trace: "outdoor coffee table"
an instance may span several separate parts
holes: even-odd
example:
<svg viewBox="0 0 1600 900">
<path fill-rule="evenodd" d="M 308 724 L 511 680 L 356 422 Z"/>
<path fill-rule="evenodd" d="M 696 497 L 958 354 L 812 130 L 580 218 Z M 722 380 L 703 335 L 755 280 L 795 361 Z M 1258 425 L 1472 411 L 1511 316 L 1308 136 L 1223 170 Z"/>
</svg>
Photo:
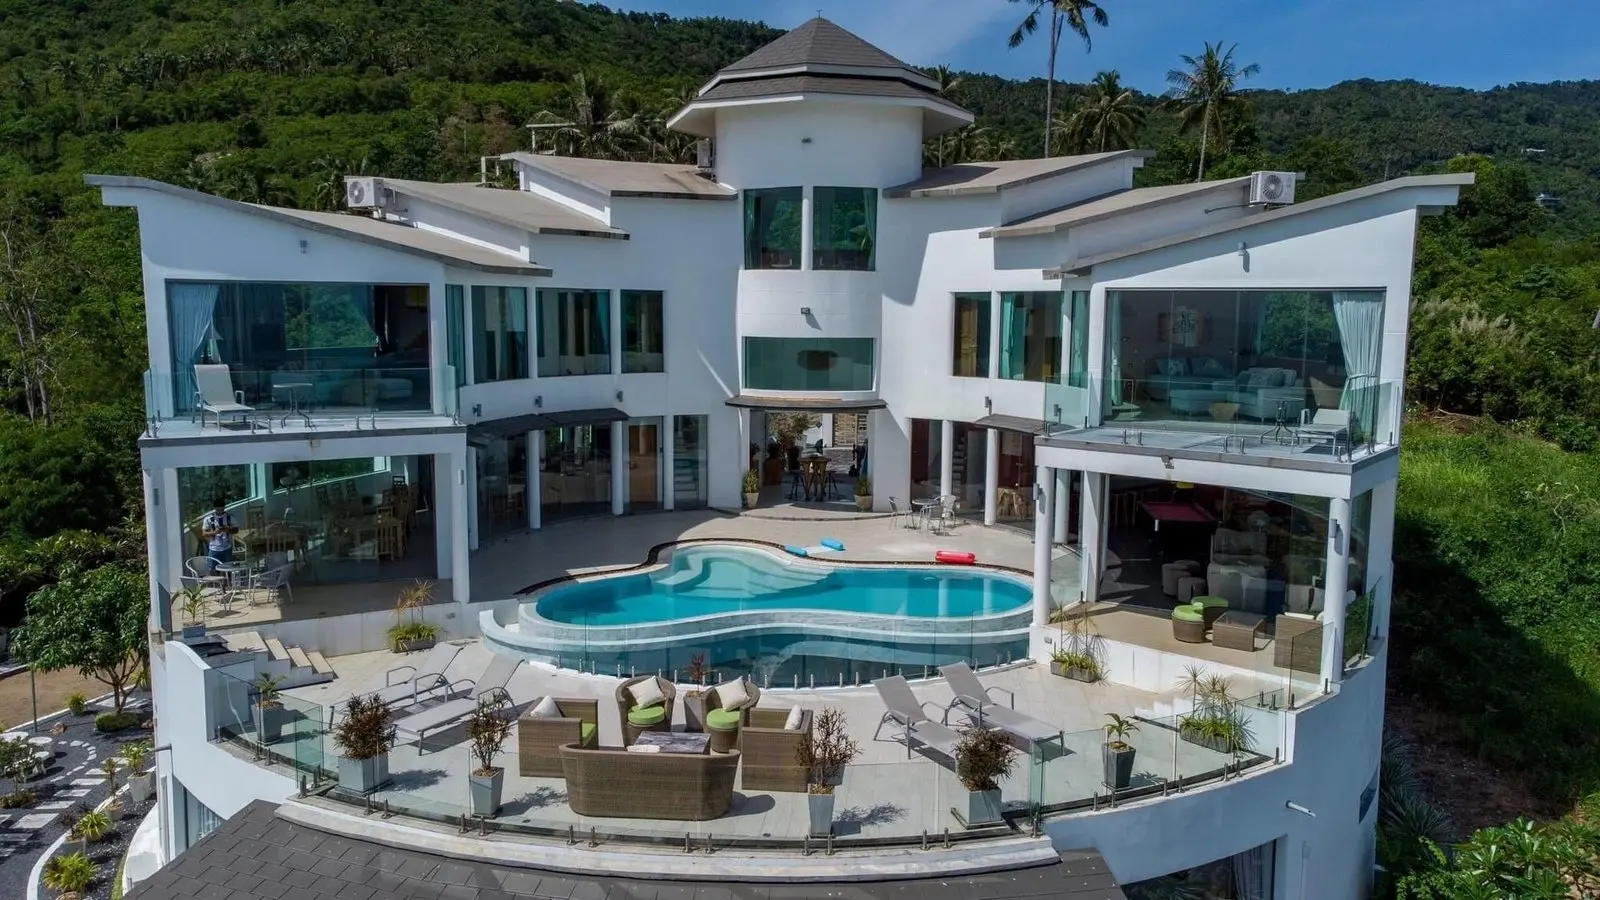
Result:
<svg viewBox="0 0 1600 900">
<path fill-rule="evenodd" d="M 711 735 L 703 733 L 689 732 L 642 732 L 634 742 L 632 746 L 653 746 L 659 748 L 659 752 L 698 755 L 707 754 Z"/>
<path fill-rule="evenodd" d="M 1212 625 L 1212 643 L 1215 647 L 1253 652 L 1256 650 L 1255 641 L 1257 635 L 1263 628 L 1266 622 L 1264 615 L 1238 610 L 1230 610 L 1218 617 Z"/>
</svg>

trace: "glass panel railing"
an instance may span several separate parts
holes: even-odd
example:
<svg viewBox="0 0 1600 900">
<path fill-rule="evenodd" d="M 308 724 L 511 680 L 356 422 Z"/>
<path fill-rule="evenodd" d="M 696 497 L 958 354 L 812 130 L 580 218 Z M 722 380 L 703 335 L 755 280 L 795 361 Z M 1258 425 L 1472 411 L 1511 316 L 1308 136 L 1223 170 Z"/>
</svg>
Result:
<svg viewBox="0 0 1600 900">
<path fill-rule="evenodd" d="M 1041 417 L 1047 433 L 1081 429 L 1093 424 L 1098 415 L 1095 406 L 1097 394 L 1094 389 L 1092 380 L 1087 380 L 1085 386 L 1074 386 L 1056 381 L 1046 382 Z"/>
<path fill-rule="evenodd" d="M 219 372 L 198 382 L 194 372 L 150 373 L 145 382 L 147 411 L 159 411 L 164 419 L 216 418 L 219 413 L 224 421 L 263 421 L 270 417 L 284 424 L 313 419 L 392 414 L 431 414 L 434 375 L 427 367 L 407 368 L 324 367 L 310 364 L 302 367 L 265 370 L 229 369 L 225 375 Z M 446 398 L 448 408 L 455 400 Z"/>
<path fill-rule="evenodd" d="M 459 390 L 455 366 L 446 364 L 442 376 L 442 382 L 445 387 L 442 393 L 443 403 L 441 411 L 443 415 L 453 418 L 457 418 L 459 414 Z"/>
<path fill-rule="evenodd" d="M 250 750 L 256 760 L 270 767 L 283 766 L 308 783 L 316 783 L 331 775 L 337 766 L 331 764 L 327 751 L 328 730 L 325 707 L 282 693 L 278 688 L 283 678 L 264 676 L 254 672 L 254 662 L 235 666 L 228 670 L 208 669 L 206 675 L 208 714 L 214 740 L 225 741 Z"/>
</svg>

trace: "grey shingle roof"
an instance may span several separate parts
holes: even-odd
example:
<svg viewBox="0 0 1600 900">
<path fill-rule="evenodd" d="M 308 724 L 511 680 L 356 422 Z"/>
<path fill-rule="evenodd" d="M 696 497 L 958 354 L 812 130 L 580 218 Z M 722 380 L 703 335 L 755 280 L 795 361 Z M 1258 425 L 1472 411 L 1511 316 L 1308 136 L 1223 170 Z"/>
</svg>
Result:
<svg viewBox="0 0 1600 900">
<path fill-rule="evenodd" d="M 411 196 L 446 208 L 535 233 L 627 239 L 628 234 L 601 221 L 529 192 L 458 183 L 436 183 L 385 178 L 383 184 L 402 195 Z"/>
<path fill-rule="evenodd" d="M 605 160 L 516 152 L 500 156 L 544 171 L 583 187 L 614 197 L 649 197 L 671 199 L 730 200 L 737 196 L 736 192 L 700 174 L 694 166 L 678 164 L 666 164 Z"/>
<path fill-rule="evenodd" d="M 456 859 L 321 831 L 278 818 L 273 804 L 255 801 L 132 890 L 126 900 L 186 900 L 211 896 L 231 900 L 280 900 L 287 897 L 327 897 L 345 900 L 398 900 L 402 898 L 447 898 L 451 900 L 570 900 L 577 897 L 624 900 L 673 897 L 688 900 L 806 900 L 847 897 L 859 900 L 964 900 L 971 898 L 1016 898 L 1020 900 L 1126 900 L 1101 856 L 1088 850 L 1063 853 L 1059 864 L 967 876 L 873 882 L 748 883 L 618 878 L 503 866 L 469 858 Z M 688 864 L 671 867 L 687 873 L 695 868 Z"/>
<path fill-rule="evenodd" d="M 957 112 L 964 112 L 959 106 L 923 89 L 896 80 L 823 75 L 797 75 L 769 78 L 722 81 L 696 97 L 700 101 L 715 101 L 809 93 L 837 94 L 863 96 L 888 97 L 928 100 Z"/>
<path fill-rule="evenodd" d="M 1059 209 L 1047 211 L 1004 226 L 980 232 L 980 237 L 1011 237 L 1049 233 L 1107 218 L 1134 210 L 1157 207 L 1189 197 L 1211 193 L 1239 192 L 1251 179 L 1247 176 L 1230 179 L 1126 190 Z"/>
<path fill-rule="evenodd" d="M 456 265 L 492 273 L 541 276 L 551 274 L 548 268 L 439 234 L 367 217 L 249 204 L 143 177 L 89 174 L 83 177 L 87 185 L 104 188 L 132 188 L 150 190 L 327 234 L 351 239 L 416 255 L 449 265 Z"/>
<path fill-rule="evenodd" d="M 826 19 L 818 17 L 806 22 L 740 60 L 722 69 L 719 74 L 801 66 L 823 66 L 902 69 L 914 72 L 912 67 Z"/>
<path fill-rule="evenodd" d="M 950 196 L 988 193 L 1045 179 L 1066 172 L 1123 158 L 1149 158 L 1154 153 L 1136 149 L 1084 155 L 1018 160 L 967 163 L 926 170 L 917 181 L 887 189 L 885 195 L 892 198 Z"/>
</svg>

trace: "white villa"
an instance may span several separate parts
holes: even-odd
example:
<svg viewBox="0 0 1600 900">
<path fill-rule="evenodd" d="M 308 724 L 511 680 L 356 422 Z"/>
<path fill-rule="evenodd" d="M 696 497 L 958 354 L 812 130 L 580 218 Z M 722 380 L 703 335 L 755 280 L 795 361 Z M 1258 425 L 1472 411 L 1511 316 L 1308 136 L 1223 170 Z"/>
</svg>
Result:
<svg viewBox="0 0 1600 900">
<path fill-rule="evenodd" d="M 150 350 L 144 459 L 163 868 L 132 897 L 178 897 L 188 848 L 232 816 L 284 823 L 346 843 L 554 878 L 694 884 L 786 882 L 792 896 L 889 895 L 920 879 L 990 884 L 983 896 L 1121 897 L 1119 886 L 1170 876 L 1214 898 L 1348 900 L 1370 891 L 1414 234 L 1418 218 L 1453 205 L 1470 175 L 1408 177 L 1295 203 L 1295 172 L 1137 189 L 1144 150 L 924 168 L 924 142 L 973 121 L 914 69 L 819 17 L 716 74 L 669 125 L 701 140 L 699 166 L 508 153 L 485 164 L 515 174 L 516 188 L 351 176 L 345 215 L 246 204 L 140 177 L 90 175 L 107 204 L 138 210 Z M 755 685 L 757 711 L 844 709 L 862 754 L 844 770 L 828 835 L 814 832 L 805 784 L 777 786 L 753 715 L 678 771 L 619 772 L 685 762 L 682 752 L 624 753 L 641 731 L 618 686 L 653 674 L 677 692 L 658 727 L 691 734 L 717 726 L 689 695 L 699 680 Z M 994 724 L 962 710 L 939 667 L 965 661 L 1000 704 L 1061 734 L 1024 742 L 1000 790 L 1005 818 L 981 823 L 938 740 L 914 745 L 869 681 L 903 675 L 933 722 L 960 731 Z M 518 729 L 503 751 L 504 806 L 480 820 L 470 806 L 465 735 L 407 726 L 494 673 L 504 674 Z M 750 586 L 901 579 L 901 607 L 772 609 L 735 595 L 712 617 L 669 615 L 678 586 L 717 576 L 744 559 Z M 418 689 L 399 704 L 387 785 L 352 793 L 329 724 L 347 698 L 398 683 Z M 600 770 L 643 794 L 696 779 L 710 815 L 630 814 L 596 800 L 584 746 L 616 748 Z M 535 750 L 538 699 L 595 700 L 576 748 Z M 390 651 L 391 625 L 430 622 L 450 652 L 437 690 L 396 669 L 444 657 Z M 1137 720 L 1133 781 L 1108 786 L 1101 757 L 1108 712 Z M 286 718 L 271 727 L 253 710 L 250 685 L 263 673 L 281 677 Z M 1052 652 L 1086 650 L 1101 670 L 1092 684 L 1050 674 Z M 217 499 L 238 533 L 220 543 L 205 532 Z M 414 611 L 396 611 L 396 594 L 419 580 L 434 587 Z M 661 621 L 622 616 L 643 584 Z M 1195 729 L 1221 715 L 1244 736 L 1231 742 Z M 934 567 L 937 552 L 972 553 L 973 567 Z M 210 864 L 239 837 L 225 825 Z"/>
</svg>

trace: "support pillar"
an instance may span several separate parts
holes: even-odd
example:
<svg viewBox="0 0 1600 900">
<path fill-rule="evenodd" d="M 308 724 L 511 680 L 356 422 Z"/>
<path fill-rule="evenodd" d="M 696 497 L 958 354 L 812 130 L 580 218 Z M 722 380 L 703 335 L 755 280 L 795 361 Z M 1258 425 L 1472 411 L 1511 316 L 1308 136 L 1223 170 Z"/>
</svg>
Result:
<svg viewBox="0 0 1600 900">
<path fill-rule="evenodd" d="M 1108 475 L 1084 471 L 1081 477 L 1081 498 L 1079 539 L 1080 561 L 1080 582 L 1084 601 L 1092 603 L 1099 601 L 1106 556 L 1106 527 L 1108 516 Z"/>
<path fill-rule="evenodd" d="M 668 415 L 663 417 L 663 425 L 658 438 L 661 443 L 661 463 L 662 471 L 660 479 L 662 510 L 673 511 L 675 507 L 674 489 L 675 481 L 675 416 Z"/>
<path fill-rule="evenodd" d="M 1343 680 L 1344 641 L 1349 569 L 1350 526 L 1352 518 L 1351 500 L 1342 498 L 1330 499 L 1322 621 L 1322 653 L 1321 674 L 1331 690 Z"/>
<path fill-rule="evenodd" d="M 612 422 L 611 427 L 611 512 L 615 517 L 624 514 L 626 496 L 627 478 L 630 451 L 627 440 L 627 422 Z"/>
<path fill-rule="evenodd" d="M 1050 579 L 1052 543 L 1050 538 L 1054 520 L 1054 505 L 1056 498 L 1056 482 L 1054 470 L 1047 467 L 1039 467 L 1037 471 L 1036 486 L 1037 497 L 1034 548 L 1034 572 L 1032 614 L 1032 626 L 1042 627 L 1048 624 L 1052 605 L 1050 589 Z"/>
<path fill-rule="evenodd" d="M 997 523 L 997 498 L 999 477 L 1000 435 L 999 429 L 989 428 L 986 433 L 985 475 L 984 488 L 984 524 L 989 527 Z"/>
<path fill-rule="evenodd" d="M 470 601 L 469 529 L 474 540 L 476 536 L 476 526 L 469 528 L 469 507 L 475 507 L 476 490 L 474 453 L 470 447 L 448 455 L 449 465 L 448 475 L 452 485 L 449 513 L 452 533 L 451 547 L 452 597 L 457 603 L 465 604 Z M 470 518 L 475 522 L 475 515 Z"/>
<path fill-rule="evenodd" d="M 1056 499 L 1053 529 L 1054 543 L 1066 545 L 1069 539 L 1069 520 L 1072 470 L 1064 469 L 1056 469 Z"/>
<path fill-rule="evenodd" d="M 478 482 L 478 451 L 474 448 L 468 447 L 464 454 L 465 458 L 462 467 L 464 482 L 457 487 L 457 503 L 463 505 L 466 518 L 462 524 L 468 537 L 469 550 L 479 549 Z M 456 464 L 453 460 L 452 467 Z"/>
<path fill-rule="evenodd" d="M 1397 481 L 1391 480 L 1375 486 L 1371 493 L 1371 509 L 1366 566 L 1366 583 L 1373 595 L 1373 619 L 1376 634 L 1381 638 L 1388 635 L 1393 587 L 1393 566 L 1392 559 Z"/>
<path fill-rule="evenodd" d="M 954 494 L 954 420 L 940 420 L 940 447 L 941 448 L 939 494 L 944 495 Z"/>
<path fill-rule="evenodd" d="M 526 480 L 526 495 L 525 499 L 528 524 L 529 530 L 539 530 L 542 526 L 542 511 L 540 501 L 542 494 L 541 478 L 544 447 L 543 431 L 535 430 L 527 433 L 527 452 L 528 468 Z"/>
<path fill-rule="evenodd" d="M 160 490 L 160 469 L 154 475 L 148 470 L 141 470 L 146 516 L 148 578 L 151 601 L 151 622 L 158 631 L 165 633 L 173 631 L 174 620 L 172 597 L 174 591 L 166 585 L 178 579 L 163 578 L 163 559 L 171 554 L 164 554 L 164 547 L 175 533 L 180 541 L 187 540 L 187 532 L 170 530 L 164 521 L 167 512 L 163 502 L 177 508 L 177 498 Z"/>
</svg>

